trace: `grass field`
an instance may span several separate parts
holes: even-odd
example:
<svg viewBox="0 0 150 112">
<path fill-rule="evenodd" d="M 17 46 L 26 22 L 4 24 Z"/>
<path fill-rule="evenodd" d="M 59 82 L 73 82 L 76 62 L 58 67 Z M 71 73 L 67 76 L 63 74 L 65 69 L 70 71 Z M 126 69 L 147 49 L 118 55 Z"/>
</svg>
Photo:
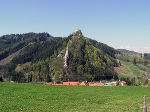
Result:
<svg viewBox="0 0 150 112">
<path fill-rule="evenodd" d="M 129 67 L 133 74 L 133 75 L 138 76 L 140 76 L 140 69 L 134 65 L 132 64 L 134 63 L 128 62 L 122 62 L 124 61 L 121 62 L 124 66 Z"/>
<path fill-rule="evenodd" d="M 143 102 L 143 98 L 144 94 L 147 95 L 147 106 L 150 107 L 150 88 L 142 87 L 128 87 L 130 86 L 122 87 L 121 86 L 115 87 L 92 87 L 70 86 L 59 86 L 31 84 L 6 83 L 0 83 L 0 112 L 21 112 L 19 111 L 28 112 L 41 112 L 39 111 L 48 112 L 142 112 Z"/>
<path fill-rule="evenodd" d="M 116 71 L 117 71 L 117 73 L 121 76 L 133 77 L 140 76 L 140 69 L 136 66 L 132 64 L 134 63 L 121 61 L 121 63 L 123 66 L 118 67 Z"/>
</svg>

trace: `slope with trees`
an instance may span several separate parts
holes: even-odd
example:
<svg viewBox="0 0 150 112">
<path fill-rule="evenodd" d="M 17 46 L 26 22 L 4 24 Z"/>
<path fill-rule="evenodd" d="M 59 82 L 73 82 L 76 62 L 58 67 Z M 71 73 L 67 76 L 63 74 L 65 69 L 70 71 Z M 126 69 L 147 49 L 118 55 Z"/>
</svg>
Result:
<svg viewBox="0 0 150 112">
<path fill-rule="evenodd" d="M 114 67 L 120 66 L 116 58 L 116 54 L 120 52 L 104 44 L 91 39 L 87 38 L 83 36 L 81 31 L 77 29 L 77 31 L 67 37 L 53 37 L 49 35 L 51 34 L 45 33 L 37 33 L 17 34 L 7 35 L 0 37 L 0 44 L 1 48 L 0 56 L 0 60 L 3 61 L 14 53 L 19 52 L 16 56 L 15 54 L 10 61 L 0 66 L 0 74 L 5 80 L 21 82 L 40 82 L 44 81 L 46 82 L 61 83 L 61 81 L 78 81 L 85 80 L 92 81 L 118 79 L 117 73 L 114 71 Z M 65 54 L 68 47 L 68 53 L 67 64 L 66 68 L 64 65 L 65 61 Z"/>
</svg>

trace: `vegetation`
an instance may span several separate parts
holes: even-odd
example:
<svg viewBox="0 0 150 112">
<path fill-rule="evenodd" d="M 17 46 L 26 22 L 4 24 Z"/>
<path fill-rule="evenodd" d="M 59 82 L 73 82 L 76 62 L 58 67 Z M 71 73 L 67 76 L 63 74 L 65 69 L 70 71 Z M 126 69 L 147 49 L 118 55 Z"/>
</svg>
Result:
<svg viewBox="0 0 150 112">
<path fill-rule="evenodd" d="M 105 80 L 118 79 L 116 72 L 114 70 L 114 66 L 118 66 L 119 64 L 116 59 L 115 55 L 118 51 L 106 45 L 90 39 L 86 38 L 82 35 L 82 32 L 78 30 L 72 34 L 67 37 L 62 38 L 60 37 L 53 37 L 46 33 L 37 33 L 17 34 L 7 35 L 0 37 L 0 44 L 1 48 L 0 57 L 0 73 L 3 77 L 5 81 L 28 82 L 48 82 L 50 81 L 54 83 L 60 83 L 63 81 L 79 81 L 83 80 L 94 81 Z M 67 67 L 64 67 L 64 59 L 66 52 L 68 46 L 68 52 Z"/>
<path fill-rule="evenodd" d="M 49 37 L 50 35 L 46 33 L 38 33 L 40 34 L 32 33 L 29 33 L 25 34 L 17 34 L 5 35 L 0 38 L 0 60 L 1 60 L 13 53 L 29 44 L 31 42 L 37 42 L 46 40 L 46 37 Z"/>
<path fill-rule="evenodd" d="M 140 54 L 138 55 L 142 54 L 137 52 L 124 49 L 116 49 L 119 51 L 123 53 L 129 54 L 132 55 L 137 55 Z"/>
<path fill-rule="evenodd" d="M 6 112 L 13 111 L 18 112 L 22 111 L 31 112 L 48 111 L 55 112 L 69 112 L 73 111 L 84 112 L 109 112 L 107 111 L 116 112 L 121 112 L 125 111 L 130 112 L 142 112 L 143 110 L 143 96 L 146 95 L 147 97 L 147 105 L 149 110 L 150 104 L 150 89 L 145 87 L 132 87 L 128 86 L 124 87 L 119 86 L 117 87 L 95 87 L 67 86 L 50 86 L 48 85 L 30 84 L 6 83 L 0 83 L 0 96 L 1 100 L 0 105 L 0 110 L 1 112 L 8 111 Z"/>
<path fill-rule="evenodd" d="M 131 71 L 133 73 L 130 73 L 134 76 L 140 76 L 140 70 L 137 66 L 133 66 L 135 65 L 130 62 L 127 62 L 121 61 L 122 65 L 128 67 Z M 129 70 L 128 73 L 129 74 L 130 74 Z"/>
<path fill-rule="evenodd" d="M 118 50 L 121 51 L 121 54 L 117 55 L 117 59 L 119 59 L 121 63 L 122 66 L 115 68 L 116 71 L 119 75 L 119 79 L 122 79 L 127 81 L 129 85 L 143 85 L 147 83 L 147 79 L 149 78 L 150 74 L 150 68 L 149 64 L 150 66 L 149 54 L 145 54 L 143 55 L 139 53 L 134 52 L 126 50 Z"/>
<path fill-rule="evenodd" d="M 87 38 L 83 36 L 81 31 L 77 29 L 77 31 L 67 37 L 53 37 L 47 33 L 37 33 L 17 34 L 5 35 L 0 38 L 0 74 L 1 78 L 5 81 L 26 82 L 47 82 L 60 83 L 63 81 L 79 81 L 86 80 L 92 82 L 92 81 L 107 80 L 123 80 L 127 81 L 127 84 L 132 85 L 142 85 L 146 83 L 146 79 L 149 77 L 150 71 L 150 55 L 148 54 L 143 55 L 132 51 L 124 50 L 123 49 L 118 51 L 104 44 L 91 39 Z M 66 60 L 65 59 L 66 51 L 68 54 Z M 138 84 L 136 83 L 138 79 Z M 64 66 L 66 62 L 66 66 Z"/>
</svg>

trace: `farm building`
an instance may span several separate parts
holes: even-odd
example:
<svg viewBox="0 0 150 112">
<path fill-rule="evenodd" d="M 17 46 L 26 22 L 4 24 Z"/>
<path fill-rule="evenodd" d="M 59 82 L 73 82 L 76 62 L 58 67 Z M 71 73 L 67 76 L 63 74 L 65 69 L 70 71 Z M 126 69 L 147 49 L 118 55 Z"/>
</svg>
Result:
<svg viewBox="0 0 150 112">
<path fill-rule="evenodd" d="M 119 82 L 115 82 L 103 83 L 89 83 L 86 81 L 84 81 L 80 83 L 78 82 L 63 82 L 62 84 L 58 84 L 46 83 L 44 84 L 51 85 L 68 85 L 79 86 L 77 85 L 84 86 L 118 86 L 119 85 Z M 121 84 L 123 86 L 127 83 L 125 81 L 121 81 L 120 85 Z"/>
<path fill-rule="evenodd" d="M 63 85 L 73 85 L 76 86 L 80 84 L 77 82 L 63 82 L 62 86 Z"/>
<path fill-rule="evenodd" d="M 123 86 L 127 83 L 125 81 L 121 81 L 121 85 Z"/>
<path fill-rule="evenodd" d="M 89 86 L 104 86 L 104 84 L 102 83 L 89 83 Z"/>
<path fill-rule="evenodd" d="M 108 83 L 105 83 L 104 86 L 117 86 L 118 84 L 118 82 L 112 82 Z"/>
<path fill-rule="evenodd" d="M 81 82 L 80 86 L 86 86 L 86 82 L 84 81 L 82 82 Z"/>
<path fill-rule="evenodd" d="M 89 86 L 89 83 L 86 81 L 82 81 L 84 82 L 81 82 L 80 86 Z"/>
</svg>

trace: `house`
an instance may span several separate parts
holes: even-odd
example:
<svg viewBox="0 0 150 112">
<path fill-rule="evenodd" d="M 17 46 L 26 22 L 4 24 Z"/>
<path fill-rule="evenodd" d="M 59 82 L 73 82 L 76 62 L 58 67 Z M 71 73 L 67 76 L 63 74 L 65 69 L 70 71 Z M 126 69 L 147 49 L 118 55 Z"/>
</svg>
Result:
<svg viewBox="0 0 150 112">
<path fill-rule="evenodd" d="M 76 86 L 80 84 L 77 82 L 70 82 L 70 85 L 73 85 Z"/>
<path fill-rule="evenodd" d="M 95 85 L 100 86 L 104 86 L 104 83 L 98 83 Z"/>
<path fill-rule="evenodd" d="M 125 81 L 121 81 L 121 85 L 124 86 L 125 86 L 126 82 Z"/>
<path fill-rule="evenodd" d="M 70 85 L 70 83 L 68 82 L 63 82 L 63 85 Z"/>
<path fill-rule="evenodd" d="M 102 83 L 89 83 L 89 86 L 104 86 L 104 84 Z"/>
<path fill-rule="evenodd" d="M 89 83 L 89 86 L 96 86 L 96 84 L 94 83 Z"/>
<path fill-rule="evenodd" d="M 86 81 L 82 81 L 84 82 L 81 82 L 80 86 L 89 86 L 89 83 Z"/>
<path fill-rule="evenodd" d="M 62 86 L 63 85 L 72 85 L 76 86 L 80 83 L 76 82 L 63 82 Z"/>
<path fill-rule="evenodd" d="M 84 81 L 82 82 L 81 82 L 80 86 L 86 86 L 86 82 Z"/>
<path fill-rule="evenodd" d="M 118 82 L 109 82 L 111 83 L 106 83 L 103 85 L 108 86 L 117 86 L 118 84 Z"/>
</svg>

